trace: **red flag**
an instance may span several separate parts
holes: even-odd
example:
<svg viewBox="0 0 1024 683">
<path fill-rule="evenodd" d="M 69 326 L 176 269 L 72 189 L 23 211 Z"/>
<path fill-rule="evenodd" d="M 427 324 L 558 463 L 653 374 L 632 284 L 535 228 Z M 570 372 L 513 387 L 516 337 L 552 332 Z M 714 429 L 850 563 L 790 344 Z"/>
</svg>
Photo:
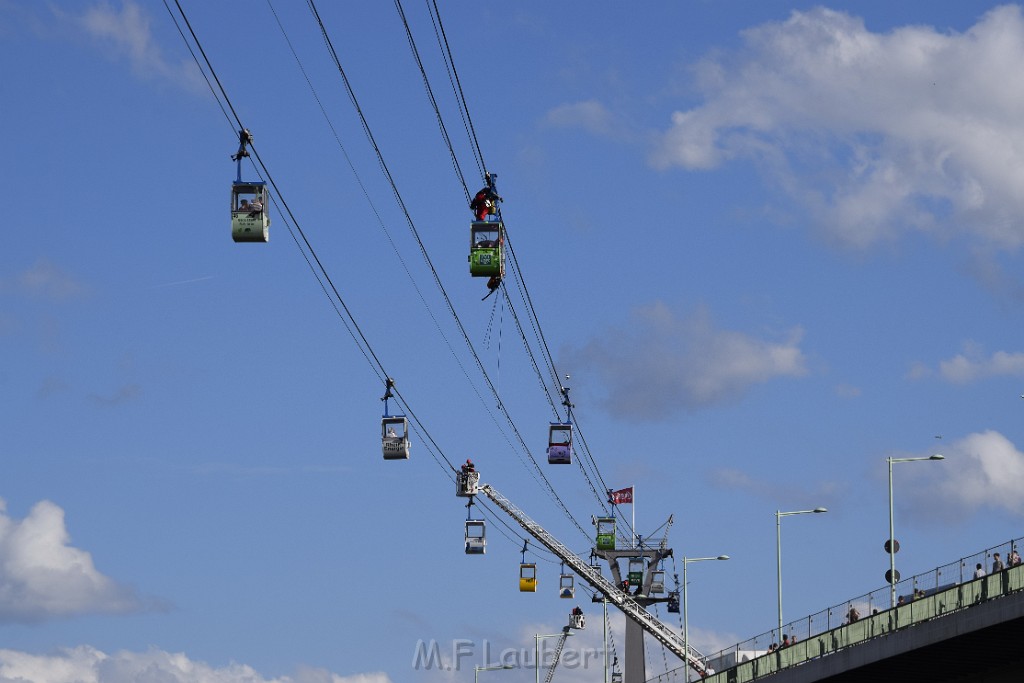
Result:
<svg viewBox="0 0 1024 683">
<path fill-rule="evenodd" d="M 633 504 L 633 486 L 619 490 L 609 492 L 609 499 L 612 504 Z"/>
</svg>

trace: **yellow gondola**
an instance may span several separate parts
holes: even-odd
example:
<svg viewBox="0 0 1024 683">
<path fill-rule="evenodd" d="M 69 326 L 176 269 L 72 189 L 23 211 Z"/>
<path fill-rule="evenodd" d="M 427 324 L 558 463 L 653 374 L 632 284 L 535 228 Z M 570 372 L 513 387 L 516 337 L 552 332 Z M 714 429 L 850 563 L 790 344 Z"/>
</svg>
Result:
<svg viewBox="0 0 1024 683">
<path fill-rule="evenodd" d="M 520 571 L 519 588 L 520 592 L 536 592 L 537 584 L 536 563 L 522 563 L 520 566 Z"/>
</svg>

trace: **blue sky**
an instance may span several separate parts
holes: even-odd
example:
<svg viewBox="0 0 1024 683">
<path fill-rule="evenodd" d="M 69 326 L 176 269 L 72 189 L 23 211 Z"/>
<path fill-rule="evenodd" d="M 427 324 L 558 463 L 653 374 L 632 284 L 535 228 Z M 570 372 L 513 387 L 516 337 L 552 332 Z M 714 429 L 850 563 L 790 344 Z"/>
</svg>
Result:
<svg viewBox="0 0 1024 683">
<path fill-rule="evenodd" d="M 590 543 L 543 487 L 496 405 L 384 177 L 310 11 L 299 2 L 182 3 L 185 13 L 277 186 L 269 244 L 233 244 L 227 207 L 237 140 L 162 2 L 0 2 L 0 163 L 7 231 L 0 261 L 0 447 L 6 467 L 0 490 L 0 678 L 40 681 L 338 681 L 365 683 L 470 680 L 481 650 L 458 671 L 418 670 L 411 665 L 419 641 L 532 650 L 535 634 L 558 631 L 571 604 L 557 598 L 558 565 L 541 552 L 538 594 L 516 590 L 521 540 L 492 521 L 486 557 L 462 554 L 464 509 L 418 427 L 409 462 L 383 462 L 379 448 L 382 384 L 313 276 L 281 213 L 285 200 L 376 355 L 445 458 L 474 458 L 486 480 L 580 554 Z M 675 515 L 669 538 L 677 557 L 729 554 L 731 561 L 690 567 L 690 639 L 709 652 L 771 629 L 776 620 L 775 511 L 827 506 L 829 514 L 783 521 L 786 618 L 808 614 L 883 586 L 888 528 L 886 458 L 945 454 L 946 461 L 896 467 L 898 566 L 908 576 L 1019 536 L 1024 509 L 1022 201 L 1024 16 L 1019 5 L 909 2 L 769 3 L 441 3 L 441 17 L 487 168 L 497 173 L 502 212 L 551 357 L 572 388 L 576 418 L 608 487 L 636 486 L 636 526 L 647 534 Z M 507 281 L 507 298 L 491 297 L 465 266 L 470 212 L 394 4 L 321 3 L 320 14 L 398 191 L 454 309 L 532 456 L 541 462 L 551 408 L 515 325 L 510 304 L 537 352 L 516 277 Z M 405 13 L 470 193 L 481 184 L 425 5 L 406 4 Z M 561 501 L 586 531 L 600 507 L 579 469 L 542 466 Z M 579 648 L 600 646 L 599 611 L 584 601 L 592 626 L 575 640 Z M 678 666 L 650 645 L 648 673 Z M 566 668 L 561 680 L 598 680 L 596 669 Z M 482 675 L 533 681 L 529 668 Z M 621 616 L 612 620 L 621 656 Z"/>
</svg>

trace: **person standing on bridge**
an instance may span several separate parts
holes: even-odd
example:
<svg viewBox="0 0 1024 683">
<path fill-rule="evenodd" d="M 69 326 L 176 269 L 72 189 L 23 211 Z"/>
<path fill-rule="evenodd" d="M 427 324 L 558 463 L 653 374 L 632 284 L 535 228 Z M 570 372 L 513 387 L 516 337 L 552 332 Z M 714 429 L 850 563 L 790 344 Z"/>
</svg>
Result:
<svg viewBox="0 0 1024 683">
<path fill-rule="evenodd" d="M 986 573 L 981 563 L 977 563 L 973 578 L 976 579 L 984 577 Z"/>
<path fill-rule="evenodd" d="M 994 553 L 993 558 L 992 574 L 995 574 L 1004 570 L 1005 568 L 1003 561 L 1001 560 L 1000 553 L 996 552 L 998 553 Z"/>
</svg>

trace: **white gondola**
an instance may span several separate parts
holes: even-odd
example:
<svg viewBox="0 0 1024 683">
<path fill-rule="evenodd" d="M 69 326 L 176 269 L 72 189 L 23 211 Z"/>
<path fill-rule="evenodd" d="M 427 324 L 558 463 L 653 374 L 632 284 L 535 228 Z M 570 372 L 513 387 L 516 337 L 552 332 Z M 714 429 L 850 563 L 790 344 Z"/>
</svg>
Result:
<svg viewBox="0 0 1024 683">
<path fill-rule="evenodd" d="M 381 420 L 383 459 L 390 460 L 409 459 L 410 445 L 408 435 L 408 422 L 404 415 L 385 416 Z"/>
<path fill-rule="evenodd" d="M 663 594 L 665 591 L 665 572 L 662 570 L 655 570 L 651 572 L 652 578 L 650 592 L 652 594 Z"/>
<path fill-rule="evenodd" d="M 246 147 L 252 144 L 253 138 L 248 129 L 241 129 L 239 133 L 239 149 L 231 158 L 237 165 L 236 180 L 232 183 L 231 196 L 232 237 L 235 242 L 268 242 L 270 221 L 268 206 L 269 197 L 266 181 L 242 181 L 242 160 L 250 155 Z"/>
<path fill-rule="evenodd" d="M 571 423 L 550 423 L 549 436 L 547 452 L 549 464 L 571 464 L 572 460 L 572 427 Z"/>
<path fill-rule="evenodd" d="M 465 554 L 485 554 L 486 550 L 486 529 L 484 520 L 467 520 L 465 523 Z"/>
<path fill-rule="evenodd" d="M 559 593 L 560 598 L 570 599 L 574 598 L 574 576 L 571 574 L 560 574 Z"/>
<path fill-rule="evenodd" d="M 580 608 L 576 607 L 570 614 L 569 623 L 569 627 L 575 629 L 585 629 L 585 616 Z"/>
<path fill-rule="evenodd" d="M 477 494 L 478 490 L 480 474 L 475 470 L 462 469 L 456 473 L 456 495 L 459 497 L 471 497 Z"/>
<path fill-rule="evenodd" d="M 269 198 L 265 182 L 245 182 L 237 181 L 232 183 L 231 198 L 232 237 L 235 242 L 260 242 L 265 243 L 269 241 L 269 232 L 270 220 L 267 208 Z"/>
</svg>

